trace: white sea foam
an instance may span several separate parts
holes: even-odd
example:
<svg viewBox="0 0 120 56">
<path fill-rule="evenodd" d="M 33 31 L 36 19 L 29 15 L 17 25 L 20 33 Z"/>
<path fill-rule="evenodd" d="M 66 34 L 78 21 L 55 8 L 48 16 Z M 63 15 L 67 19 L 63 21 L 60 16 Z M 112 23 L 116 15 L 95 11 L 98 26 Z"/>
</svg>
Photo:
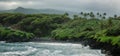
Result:
<svg viewBox="0 0 120 56">
<path fill-rule="evenodd" d="M 92 54 L 86 53 L 82 53 L 84 54 L 80 54 L 80 56 L 99 56 L 101 55 Z"/>
<path fill-rule="evenodd" d="M 29 42 L 25 43 L 19 43 L 18 46 L 22 44 L 23 45 L 25 46 L 16 47 L 17 45 L 15 42 L 15 46 L 14 48 L 14 43 L 12 43 L 12 46 L 11 50 L 15 48 L 18 49 L 16 48 L 21 48 L 25 50 L 22 51 L 18 51 L 4 52 L 0 52 L 0 56 L 27 56 L 31 55 L 36 56 L 105 56 L 103 53 L 102 55 L 100 50 L 98 50 L 90 49 L 89 46 L 83 46 L 80 44 L 66 43 L 46 43 L 32 42 L 27 43 Z M 11 43 L 7 43 L 10 44 L 11 44 Z"/>
<path fill-rule="evenodd" d="M 6 43 L 6 41 L 0 41 L 0 43 Z"/>
<path fill-rule="evenodd" d="M 20 51 L 8 52 L 3 52 L 2 54 L 6 55 L 10 54 L 8 55 L 13 55 L 13 54 L 17 55 L 15 54 L 20 55 L 24 55 L 29 54 L 37 50 L 38 49 L 31 47 L 27 46 L 24 48 L 28 48 L 28 50 L 24 51 Z"/>
<path fill-rule="evenodd" d="M 47 50 L 43 50 L 41 54 L 40 51 L 36 56 L 40 55 L 41 56 L 103 56 L 105 55 L 100 55 L 88 53 L 81 53 L 69 55 L 70 54 L 66 55 L 68 54 L 64 55 L 66 54 L 60 54 L 63 52 L 60 50 L 56 50 L 52 52 L 50 50 L 46 49 Z"/>
<path fill-rule="evenodd" d="M 46 49 L 41 51 L 40 51 L 35 55 L 38 56 L 66 56 L 64 55 L 59 53 L 63 52 L 60 50 L 51 51 L 51 50 Z"/>
<path fill-rule="evenodd" d="M 61 46 L 68 46 L 79 47 L 83 47 L 83 45 L 79 44 L 67 43 L 40 43 L 38 44 L 48 45 Z"/>
</svg>

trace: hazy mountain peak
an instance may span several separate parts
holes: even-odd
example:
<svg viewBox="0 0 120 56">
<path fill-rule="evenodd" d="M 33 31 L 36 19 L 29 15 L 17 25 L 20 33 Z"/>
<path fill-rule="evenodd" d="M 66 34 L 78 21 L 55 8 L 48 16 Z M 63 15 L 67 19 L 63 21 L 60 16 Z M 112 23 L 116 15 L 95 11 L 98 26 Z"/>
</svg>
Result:
<svg viewBox="0 0 120 56">
<path fill-rule="evenodd" d="M 18 7 L 14 10 L 24 10 L 26 8 L 20 7 Z"/>
<path fill-rule="evenodd" d="M 11 10 L 7 10 L 1 11 L 0 12 L 4 12 L 11 13 L 12 12 L 13 14 L 13 12 L 17 13 L 15 12 L 19 13 L 32 14 L 37 14 L 41 13 L 50 14 L 65 14 L 63 13 L 67 12 L 71 14 L 76 14 L 76 13 L 69 11 L 65 11 L 53 9 L 34 9 L 21 7 L 17 7 L 17 8 Z"/>
<path fill-rule="evenodd" d="M 15 8 L 18 9 L 24 9 L 26 8 L 20 7 Z"/>
</svg>

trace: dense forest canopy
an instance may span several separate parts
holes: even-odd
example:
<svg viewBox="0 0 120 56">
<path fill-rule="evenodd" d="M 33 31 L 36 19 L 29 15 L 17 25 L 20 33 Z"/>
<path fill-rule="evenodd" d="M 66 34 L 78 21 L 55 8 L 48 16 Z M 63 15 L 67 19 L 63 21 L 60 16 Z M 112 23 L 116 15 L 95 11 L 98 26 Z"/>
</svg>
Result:
<svg viewBox="0 0 120 56">
<path fill-rule="evenodd" d="M 8 40 L 9 38 L 10 35 L 10 39 L 13 34 L 13 40 L 14 38 L 16 39 L 20 37 L 20 36 L 19 35 L 23 34 L 27 37 L 24 37 L 24 38 L 34 38 L 33 35 L 36 37 L 41 38 L 39 37 L 44 37 L 48 36 L 54 39 L 59 40 L 75 40 L 80 41 L 81 38 L 88 39 L 96 39 L 96 41 L 99 41 L 105 43 L 109 43 L 113 45 L 117 45 L 120 46 L 120 17 L 119 17 L 116 15 L 113 16 L 115 17 L 106 17 L 107 14 L 105 13 L 101 14 L 99 13 L 94 14 L 93 12 L 87 13 L 82 12 L 78 14 L 80 15 L 73 15 L 73 18 L 70 18 L 68 13 L 64 13 L 63 15 L 55 14 L 30 14 L 14 13 L 1 13 L 0 16 L 0 21 L 1 27 L 0 29 L 3 29 L 0 32 L 1 33 L 0 36 L 1 36 L 0 40 Z M 29 37 L 26 36 L 29 35 Z M 15 40 L 18 41 L 20 40 Z M 22 39 L 23 37 L 21 37 Z M 7 37 L 8 39 L 6 39 Z M 19 34 L 20 33 L 22 34 Z M 19 37 L 16 37 L 17 36 Z"/>
<path fill-rule="evenodd" d="M 86 43 L 93 48 L 99 48 L 104 49 L 109 51 L 113 54 L 115 55 L 119 55 L 120 45 L 120 17 L 116 15 L 113 16 L 115 17 L 107 17 L 107 14 L 105 13 L 96 13 L 96 14 L 92 12 L 88 13 L 87 13 L 82 12 L 78 14 L 80 15 L 73 15 L 73 18 L 69 17 L 69 15 L 68 13 L 60 14 L 31 14 L 13 13 L 0 13 L 0 41 L 15 42 L 20 42 L 31 41 L 35 39 L 46 38 L 53 39 L 51 40 L 70 41 L 74 41 L 80 42 L 82 41 Z"/>
<path fill-rule="evenodd" d="M 120 17 L 119 17 L 116 15 L 113 16 L 115 17 L 106 17 L 107 14 L 106 13 L 100 14 L 101 13 L 94 14 L 93 12 L 87 13 L 82 12 L 78 15 L 73 15 L 73 19 L 70 18 L 68 13 L 66 13 L 62 15 L 56 14 L 30 14 L 14 13 L 1 13 L 0 16 L 0 22 L 2 26 L 2 27 L 6 27 L 12 29 L 19 30 L 32 33 L 37 37 L 51 36 L 52 38 L 62 40 L 68 40 L 73 39 L 71 40 L 76 40 L 80 38 L 90 38 L 97 39 L 97 41 L 106 42 L 108 42 L 114 45 L 118 45 L 120 46 L 119 42 L 120 42 L 119 38 L 120 38 L 119 36 L 120 34 L 119 35 L 120 27 L 119 29 L 120 23 Z"/>
</svg>

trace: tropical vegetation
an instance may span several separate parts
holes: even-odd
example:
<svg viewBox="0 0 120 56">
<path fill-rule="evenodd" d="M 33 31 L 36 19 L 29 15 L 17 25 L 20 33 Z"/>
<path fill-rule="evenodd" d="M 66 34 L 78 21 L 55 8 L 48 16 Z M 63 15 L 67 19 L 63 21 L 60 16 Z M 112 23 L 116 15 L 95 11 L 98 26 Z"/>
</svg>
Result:
<svg viewBox="0 0 120 56">
<path fill-rule="evenodd" d="M 92 12 L 88 13 L 81 12 L 79 15 L 74 15 L 73 18 L 69 17 L 69 15 L 68 13 L 62 14 L 31 14 L 13 13 L 1 13 L 0 16 L 0 22 L 1 26 L 0 31 L 0 40 L 5 40 L 21 41 L 29 39 L 34 38 L 33 35 L 35 35 L 35 37 L 39 37 L 37 38 L 48 36 L 53 39 L 58 40 L 65 40 L 63 41 L 70 40 L 79 41 L 83 39 L 93 39 L 99 42 L 106 43 L 113 45 L 117 46 L 116 45 L 120 47 L 120 17 L 116 15 L 115 15 L 112 17 L 107 16 L 107 14 L 105 13 L 96 13 L 96 14 Z M 15 37 L 15 40 L 14 39 Z M 20 40 L 21 39 L 23 40 Z"/>
</svg>

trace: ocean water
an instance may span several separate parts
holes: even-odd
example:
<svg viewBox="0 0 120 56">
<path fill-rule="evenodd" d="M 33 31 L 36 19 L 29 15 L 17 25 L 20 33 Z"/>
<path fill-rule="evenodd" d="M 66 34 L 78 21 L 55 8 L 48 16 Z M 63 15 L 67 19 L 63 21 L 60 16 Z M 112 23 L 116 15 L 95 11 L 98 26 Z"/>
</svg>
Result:
<svg viewBox="0 0 120 56">
<path fill-rule="evenodd" d="M 94 49 L 90 49 L 89 46 L 84 46 L 80 44 L 66 43 L 54 43 L 56 42 L 51 43 L 47 42 L 49 43 L 45 42 L 28 42 L 14 43 L 10 43 L 0 42 L 0 56 L 106 56 L 103 54 L 101 54 L 101 50 Z"/>
</svg>

